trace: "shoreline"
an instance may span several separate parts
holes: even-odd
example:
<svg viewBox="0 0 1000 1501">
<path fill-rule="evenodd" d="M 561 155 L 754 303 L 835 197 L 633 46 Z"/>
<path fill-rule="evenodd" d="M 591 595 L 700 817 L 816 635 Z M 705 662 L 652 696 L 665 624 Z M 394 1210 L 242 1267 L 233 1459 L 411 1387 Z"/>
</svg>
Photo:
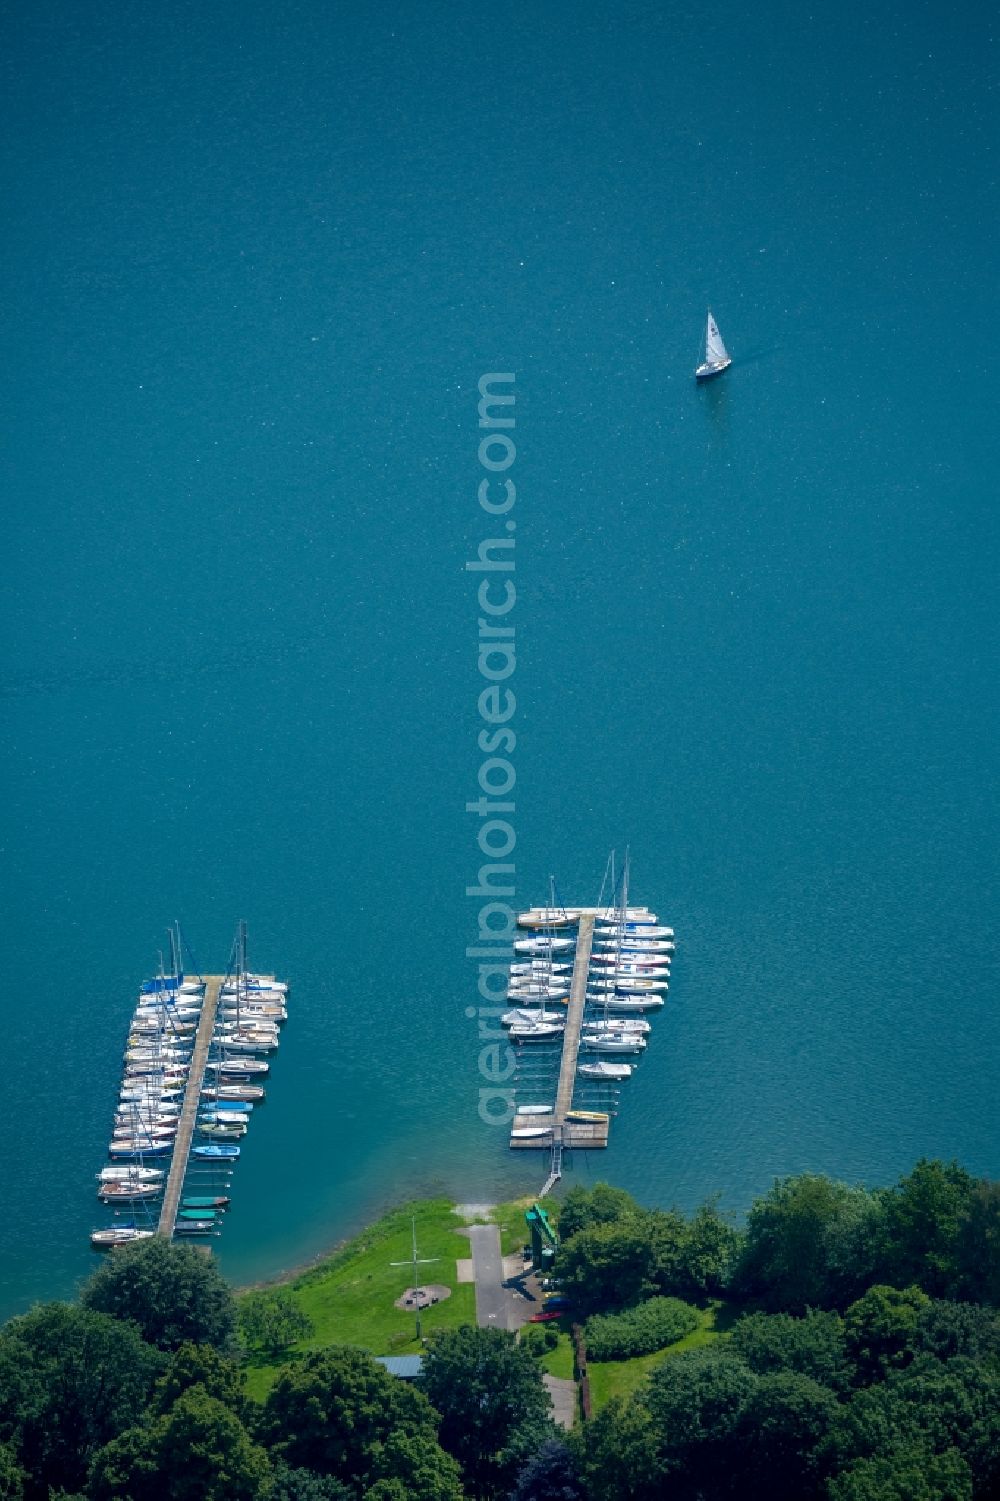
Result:
<svg viewBox="0 0 1000 1501">
<path fill-rule="evenodd" d="M 407 1199 L 390 1205 L 354 1234 L 345 1236 L 329 1247 L 308 1260 L 268 1277 L 245 1284 L 231 1284 L 236 1297 L 252 1292 L 264 1291 L 288 1285 L 331 1262 L 395 1215 L 413 1211 L 418 1208 L 443 1203 L 448 1196 L 430 1196 Z M 489 1222 L 490 1215 L 499 1207 L 497 1203 L 452 1204 L 452 1212 L 466 1223 Z"/>
</svg>

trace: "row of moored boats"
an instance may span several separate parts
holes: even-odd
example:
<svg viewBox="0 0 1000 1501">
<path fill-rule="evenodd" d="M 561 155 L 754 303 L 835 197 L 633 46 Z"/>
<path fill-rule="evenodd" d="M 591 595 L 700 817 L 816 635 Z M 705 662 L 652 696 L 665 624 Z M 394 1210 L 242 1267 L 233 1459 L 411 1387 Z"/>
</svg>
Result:
<svg viewBox="0 0 1000 1501">
<path fill-rule="evenodd" d="M 624 904 L 597 911 L 587 977 L 577 1070 L 578 1078 L 595 1086 L 614 1085 L 631 1077 L 636 1059 L 645 1051 L 651 1030 L 650 1015 L 664 1006 L 675 947 L 675 932 L 648 909 Z M 508 986 L 509 1008 L 501 1018 L 513 1043 L 562 1043 L 576 957 L 576 932 L 581 910 L 552 906 L 530 909 L 517 918 L 524 935 L 515 940 Z M 514 1126 L 511 1139 L 548 1138 L 552 1130 L 543 1119 L 554 1110 L 549 1103 L 518 1104 L 518 1117 L 539 1116 L 538 1124 Z M 607 1119 L 607 1113 L 575 1110 L 567 1114 L 566 1121 Z M 528 1076 L 539 1080 L 545 1072 L 536 1070 Z"/>
<path fill-rule="evenodd" d="M 114 1224 L 92 1231 L 91 1242 L 97 1248 L 110 1248 L 155 1234 L 185 1103 L 196 1110 L 184 1186 L 172 1231 L 179 1236 L 208 1236 L 218 1232 L 220 1218 L 229 1205 L 227 1172 L 237 1159 L 255 1107 L 264 1099 L 270 1057 L 279 1046 L 279 1028 L 287 1016 L 287 984 L 272 977 L 248 972 L 243 961 L 222 984 L 210 1043 L 196 1102 L 187 1100 L 195 1043 L 203 1012 L 206 985 L 179 972 L 144 982 L 133 1013 L 123 1059 L 123 1071 L 107 1162 L 98 1175 L 97 1197 L 118 1213 Z M 210 1191 L 186 1193 L 188 1182 Z M 246 954 L 241 924 L 242 948 L 238 942 L 237 955 Z"/>
</svg>

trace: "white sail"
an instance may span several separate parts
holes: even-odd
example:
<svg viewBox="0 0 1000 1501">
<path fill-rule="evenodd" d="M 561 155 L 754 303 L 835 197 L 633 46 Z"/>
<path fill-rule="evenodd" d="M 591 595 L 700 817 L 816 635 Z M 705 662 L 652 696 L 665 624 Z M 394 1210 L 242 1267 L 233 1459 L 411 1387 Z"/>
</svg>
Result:
<svg viewBox="0 0 1000 1501">
<path fill-rule="evenodd" d="M 729 361 L 729 356 L 718 327 L 710 311 L 707 316 L 705 364 L 720 364 Z"/>
</svg>

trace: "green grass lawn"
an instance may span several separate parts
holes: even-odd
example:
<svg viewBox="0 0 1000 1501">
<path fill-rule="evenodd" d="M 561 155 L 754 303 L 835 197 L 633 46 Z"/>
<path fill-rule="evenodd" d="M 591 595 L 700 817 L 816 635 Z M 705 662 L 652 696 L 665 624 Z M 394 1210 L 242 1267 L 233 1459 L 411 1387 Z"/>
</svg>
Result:
<svg viewBox="0 0 1000 1501">
<path fill-rule="evenodd" d="M 713 1302 L 699 1312 L 702 1320 L 701 1326 L 675 1343 L 648 1355 L 621 1361 L 595 1362 L 587 1361 L 593 1412 L 597 1412 L 613 1397 L 627 1397 L 640 1387 L 650 1373 L 666 1359 L 684 1351 L 708 1344 L 722 1336 L 731 1319 L 729 1309 L 723 1304 Z"/>
<path fill-rule="evenodd" d="M 500 1228 L 501 1249 L 504 1256 L 513 1255 L 521 1251 L 522 1247 L 530 1241 L 530 1235 L 525 1219 L 525 1212 L 535 1201 L 533 1195 L 523 1198 L 494 1206 L 489 1215 L 490 1220 Z M 551 1201 L 546 1201 L 545 1206 L 555 1224 L 555 1212 Z"/>
<path fill-rule="evenodd" d="M 574 1355 L 571 1336 L 560 1327 L 559 1332 L 559 1344 L 555 1349 L 546 1353 L 543 1357 L 541 1363 L 544 1370 L 555 1377 L 562 1379 L 573 1379 L 574 1371 Z"/>
<path fill-rule="evenodd" d="M 394 1302 L 412 1282 L 412 1268 L 390 1265 L 412 1257 L 411 1216 L 415 1215 L 419 1257 L 438 1259 L 418 1269 L 421 1281 L 444 1284 L 452 1289 L 450 1297 L 421 1314 L 423 1333 L 475 1322 L 475 1292 L 472 1284 L 457 1284 L 455 1261 L 470 1255 L 468 1239 L 456 1233 L 465 1222 L 454 1214 L 450 1200 L 438 1199 L 406 1205 L 389 1213 L 324 1262 L 282 1285 L 313 1323 L 312 1332 L 276 1363 L 252 1355 L 247 1365 L 247 1391 L 259 1399 L 270 1389 L 280 1367 L 301 1352 L 334 1344 L 356 1345 L 378 1355 L 419 1353 L 414 1314 L 394 1308 Z"/>
</svg>

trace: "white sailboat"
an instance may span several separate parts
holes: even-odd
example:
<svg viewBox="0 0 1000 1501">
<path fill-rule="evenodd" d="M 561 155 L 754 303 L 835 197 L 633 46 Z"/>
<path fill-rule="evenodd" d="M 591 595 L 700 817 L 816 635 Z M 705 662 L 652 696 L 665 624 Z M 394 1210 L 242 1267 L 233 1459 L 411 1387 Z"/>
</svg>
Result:
<svg viewBox="0 0 1000 1501">
<path fill-rule="evenodd" d="M 622 1080 L 627 1079 L 632 1075 L 633 1066 L 629 1064 L 599 1061 L 579 1065 L 578 1073 L 581 1077 L 602 1080 Z"/>
<path fill-rule="evenodd" d="M 519 954 L 544 954 L 567 953 L 575 947 L 575 938 L 554 938 L 532 937 L 524 939 L 515 940 L 513 946 L 515 952 Z"/>
<path fill-rule="evenodd" d="M 534 1008 L 523 1007 L 510 1010 L 504 1013 L 501 1018 L 501 1024 L 508 1027 L 539 1024 L 558 1024 L 564 1028 L 566 1019 L 565 1013 Z"/>
<path fill-rule="evenodd" d="M 703 362 L 696 367 L 695 376 L 697 381 L 701 382 L 717 376 L 727 369 L 732 362 L 712 313 L 708 310 L 705 339 L 705 354 Z"/>
</svg>

